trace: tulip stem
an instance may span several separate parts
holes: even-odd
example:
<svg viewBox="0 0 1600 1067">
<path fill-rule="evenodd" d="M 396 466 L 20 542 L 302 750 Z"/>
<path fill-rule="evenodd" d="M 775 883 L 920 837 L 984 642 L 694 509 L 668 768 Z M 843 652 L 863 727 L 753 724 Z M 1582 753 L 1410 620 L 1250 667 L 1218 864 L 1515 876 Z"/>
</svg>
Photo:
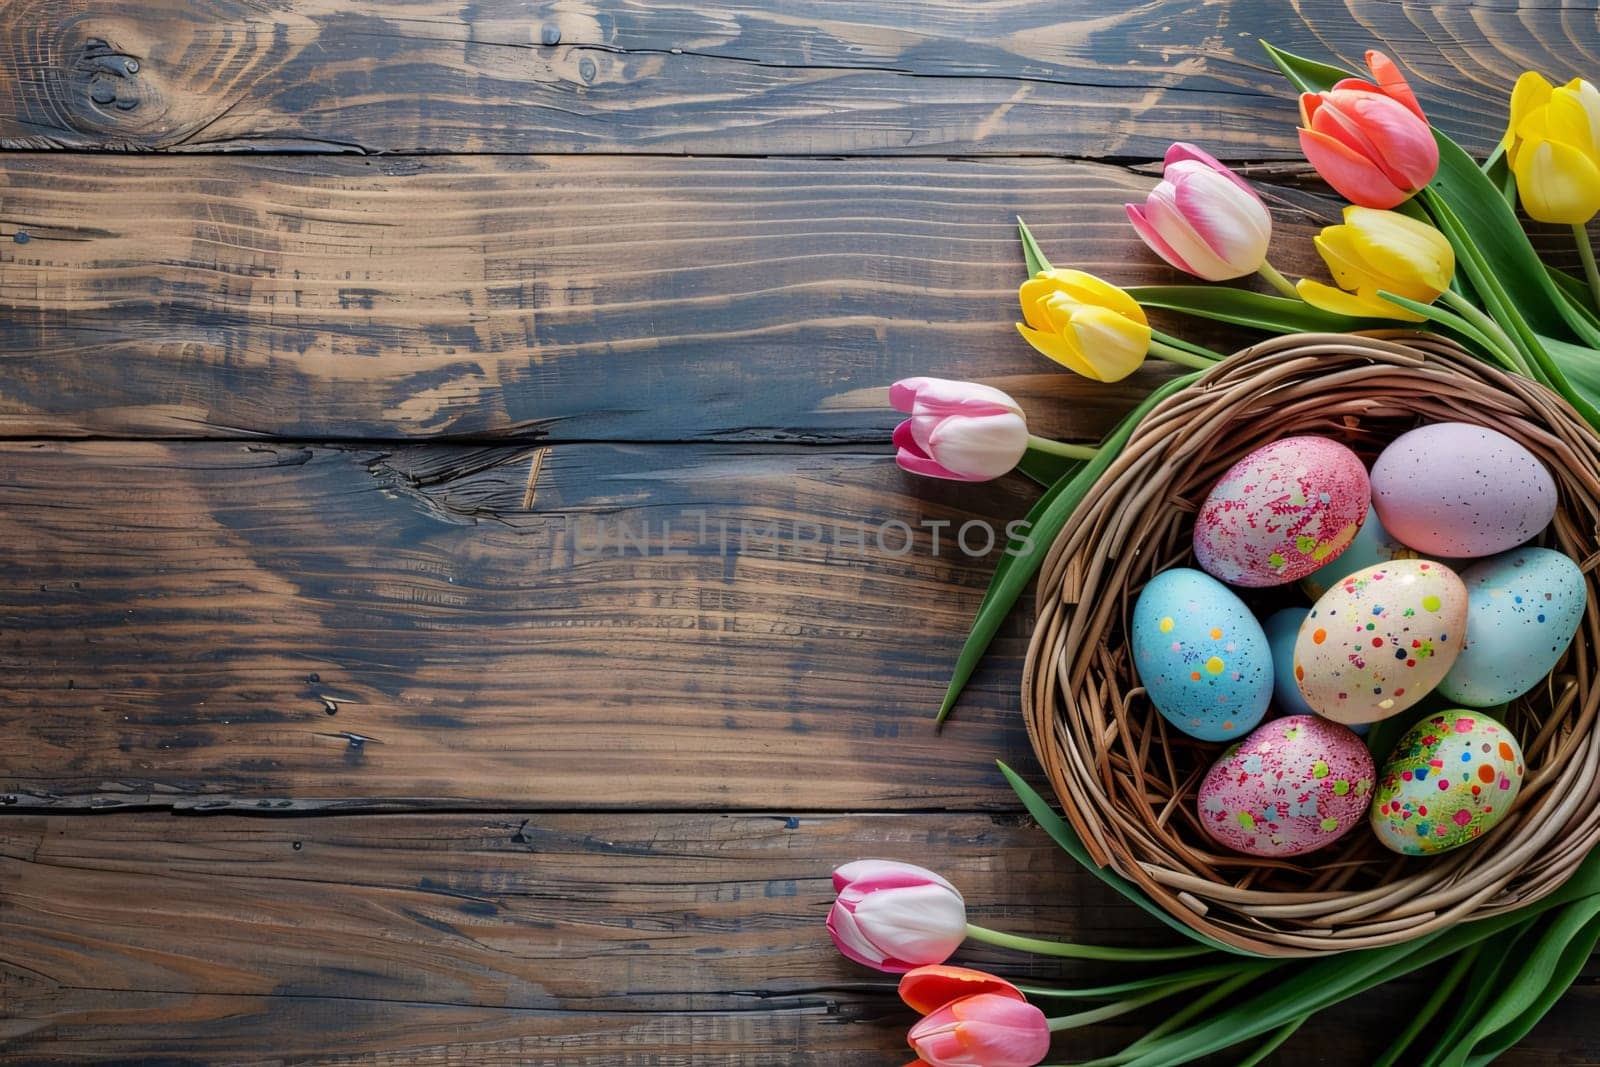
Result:
<svg viewBox="0 0 1600 1067">
<path fill-rule="evenodd" d="M 969 923 L 966 928 L 967 935 L 974 940 L 996 946 L 1048 956 L 1107 961 L 1136 962 L 1151 962 L 1190 958 L 1212 953 L 1212 949 L 1199 945 L 1177 946 L 1166 948 L 1121 948 L 1079 944 L 1014 935 L 982 927 Z"/>
<path fill-rule="evenodd" d="M 1283 295 L 1297 301 L 1301 300 L 1299 293 L 1291 282 L 1267 261 L 1264 259 L 1257 272 Z"/>
<path fill-rule="evenodd" d="M 1096 446 L 1077 445 L 1060 442 L 1030 434 L 1028 441 L 1030 448 L 1062 457 L 1081 460 L 1093 460 L 1100 451 Z"/>
<path fill-rule="evenodd" d="M 1070 988 L 1037 986 L 1018 984 L 1016 988 L 1031 997 L 1074 999 L 1114 999 L 1162 988 L 1187 989 L 1214 980 L 1227 979 L 1237 974 L 1241 967 L 1239 962 L 1173 972 L 1107 986 Z"/>
<path fill-rule="evenodd" d="M 1223 354 L 1159 330 L 1152 329 L 1152 338 L 1161 343 L 1214 362 L 1223 359 Z"/>
<path fill-rule="evenodd" d="M 1185 991 L 1208 984 L 1219 976 L 1216 968 L 1209 971 L 1197 969 L 1153 989 L 1144 990 L 1135 995 L 1098 1008 L 1063 1016 L 1049 1018 L 1047 1022 L 1052 1033 L 1096 1023 L 1119 1016 Z"/>
<path fill-rule="evenodd" d="M 1170 362 L 1197 369 L 1205 370 L 1215 365 L 1216 360 L 1196 355 L 1153 338 L 1150 343 L 1149 353 Z"/>
<path fill-rule="evenodd" d="M 1533 380 L 1540 380 L 1518 347 L 1496 321 L 1466 298 L 1453 290 L 1447 289 L 1441 292 L 1440 301 L 1447 304 L 1496 346 L 1511 369 Z"/>
<path fill-rule="evenodd" d="M 1585 224 L 1577 224 L 1572 227 L 1596 311 L 1600 311 L 1600 268 L 1597 264 L 1594 248 Z"/>
</svg>

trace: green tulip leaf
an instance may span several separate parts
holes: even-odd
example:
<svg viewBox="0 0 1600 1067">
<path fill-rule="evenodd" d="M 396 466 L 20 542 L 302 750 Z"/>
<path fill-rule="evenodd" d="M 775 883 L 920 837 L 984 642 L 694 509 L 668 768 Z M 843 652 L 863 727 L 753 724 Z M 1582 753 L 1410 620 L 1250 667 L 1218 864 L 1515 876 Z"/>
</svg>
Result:
<svg viewBox="0 0 1600 1067">
<path fill-rule="evenodd" d="M 1301 300 L 1227 287 L 1174 285 L 1130 287 L 1125 291 L 1143 305 L 1280 334 L 1303 332 L 1347 332 L 1396 325 L 1392 320 L 1359 319 L 1323 311 Z"/>
<path fill-rule="evenodd" d="M 1596 329 L 1600 331 L 1600 313 L 1595 310 L 1593 303 L 1594 298 L 1586 281 L 1554 267 L 1547 267 L 1546 270 L 1555 286 L 1574 308 L 1590 322 Z"/>
<path fill-rule="evenodd" d="M 1049 261 L 1040 249 L 1034 237 L 1024 221 L 1019 215 L 1017 221 L 1022 244 L 1029 278 L 1033 278 L 1042 271 L 1048 271 L 1053 269 Z"/>
<path fill-rule="evenodd" d="M 1048 490 L 1075 474 L 1085 461 L 1062 456 L 1030 445 L 1015 469 Z"/>
<path fill-rule="evenodd" d="M 1031 816 L 1050 837 L 1082 866 L 1131 901 L 1169 926 L 1195 941 L 1218 951 L 1255 958 L 1253 954 L 1241 952 L 1206 937 L 1172 917 L 1132 882 L 1113 872 L 1094 863 L 1086 847 L 1072 826 L 1056 812 L 1044 798 L 1004 762 L 997 761 L 999 768 Z"/>
<path fill-rule="evenodd" d="M 1279 49 L 1263 40 L 1261 44 L 1280 71 L 1302 92 L 1316 93 L 1328 90 L 1338 81 L 1355 76 L 1352 72 Z"/>
<path fill-rule="evenodd" d="M 1487 1067 L 1523 1038 L 1565 993 L 1583 970 L 1600 939 L 1600 919 L 1592 919 L 1573 935 L 1567 944 L 1555 946 L 1560 955 L 1548 971 L 1548 977 L 1541 989 L 1536 990 L 1524 1009 L 1507 1023 L 1476 1043 L 1465 1060 L 1466 1067 Z M 1507 993 L 1516 997 L 1520 991 L 1514 986 Z M 1578 903 L 1569 908 L 1579 908 Z"/>
<path fill-rule="evenodd" d="M 1052 542 L 1093 485 L 1115 459 L 1141 419 L 1158 403 L 1197 380 L 1201 372 L 1192 372 L 1167 380 L 1135 408 L 1104 441 L 1098 455 L 1052 486 L 1028 513 L 1023 537 L 1012 540 L 994 574 L 954 668 L 936 719 L 940 724 L 946 719 L 1004 620 L 1042 564 Z"/>
</svg>

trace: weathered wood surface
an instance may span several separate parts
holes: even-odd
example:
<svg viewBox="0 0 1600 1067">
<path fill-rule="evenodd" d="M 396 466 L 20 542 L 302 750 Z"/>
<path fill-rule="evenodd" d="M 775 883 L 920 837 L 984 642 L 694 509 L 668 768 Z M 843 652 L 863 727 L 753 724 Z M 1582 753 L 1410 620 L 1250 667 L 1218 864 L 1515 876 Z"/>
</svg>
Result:
<svg viewBox="0 0 1600 1067">
<path fill-rule="evenodd" d="M 1013 808 L 993 759 L 1030 759 L 1014 685 L 1027 631 L 1019 615 L 942 738 L 930 718 L 998 552 L 971 558 L 955 542 L 964 521 L 1021 518 L 1034 492 L 1017 478 L 974 488 L 913 479 L 879 451 L 751 446 L 403 447 L 385 452 L 276 444 L 84 442 L 0 446 L 0 665 L 8 697 L 0 706 L 0 799 L 13 804 L 256 804 L 270 798 L 421 805 L 852 810 Z M 965 543 L 981 554 L 987 536 L 975 526 Z M 946 523 L 936 555 L 927 521 Z"/>
<path fill-rule="evenodd" d="M 0 156 L 0 434 L 352 438 L 532 434 L 557 439 L 885 440 L 897 416 L 886 408 L 886 383 L 913 374 L 982 378 L 1016 393 L 1036 414 L 1036 431 L 1094 440 L 1154 384 L 1157 369 L 1110 387 L 1066 373 L 1017 338 L 1015 288 L 1023 274 L 1014 217 L 1024 215 L 1059 261 L 1133 283 L 1174 281 L 1176 275 L 1141 245 L 1120 211 L 1155 183 L 1119 168 L 1051 161 L 859 161 L 531 159 L 144 158 Z M 1284 270 L 1315 270 L 1308 234 L 1337 210 L 1317 198 L 1286 191 L 1280 213 Z"/>
<path fill-rule="evenodd" d="M 1169 0 L 1122 6 L 1089 0 L 870 2 L 582 0 L 570 3 L 353 0 L 8 0 L 0 18 L 0 106 L 0 145 L 29 148 L 74 147 L 432 152 L 518 152 L 1055 154 L 1088 158 L 1150 158 L 1173 139 L 1203 137 L 1235 158 L 1294 158 L 1293 95 L 1266 62 L 1258 40 L 1354 66 L 1369 47 L 1382 46 L 1409 63 L 1424 103 L 1445 127 L 1480 150 L 1499 139 L 1511 81 L 1530 65 L 1564 81 L 1592 62 L 1600 25 L 1592 6 L 1446 0 L 1254 0 L 1201 4 Z"/>
<path fill-rule="evenodd" d="M 589 814 L 317 818 L 15 817 L 0 821 L 0 1052 L 9 1062 L 170 1061 L 178 1032 L 185 1061 L 555 1064 L 877 1065 L 897 1061 L 911 1016 L 893 997 L 893 980 L 847 963 L 833 951 L 824 928 L 832 865 L 868 854 L 933 861 L 964 890 L 974 922 L 1057 937 L 1139 945 L 1164 938 L 1134 906 L 1079 871 L 1035 826 L 1010 817 L 936 814 L 897 816 Z M 1367 1063 L 1424 991 L 1403 985 L 1336 1010 L 1327 1026 L 1289 1046 L 1282 1063 Z M 1594 1062 L 1600 1041 L 1586 1019 L 1597 993 L 1586 979 L 1508 1063 Z M 972 945 L 957 958 L 1024 980 L 1101 982 L 1106 965 L 1056 964 Z M 1061 1061 L 1108 1053 L 1126 1043 L 1158 1014 L 1104 1024 L 1057 1044 Z"/>
</svg>

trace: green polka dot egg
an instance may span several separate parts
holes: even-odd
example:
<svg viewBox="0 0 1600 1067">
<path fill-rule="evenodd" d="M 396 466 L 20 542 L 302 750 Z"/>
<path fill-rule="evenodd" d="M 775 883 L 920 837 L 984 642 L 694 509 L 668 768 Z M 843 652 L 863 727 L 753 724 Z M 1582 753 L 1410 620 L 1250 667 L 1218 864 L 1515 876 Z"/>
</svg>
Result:
<svg viewBox="0 0 1600 1067">
<path fill-rule="evenodd" d="M 1525 775 L 1524 757 L 1516 738 L 1505 725 L 1477 711 L 1452 710 L 1424 719 L 1404 735 L 1378 774 L 1378 788 L 1370 810 L 1370 824 L 1385 846 L 1404 855 L 1433 855 L 1472 843 L 1498 823 L 1514 803 Z"/>
</svg>

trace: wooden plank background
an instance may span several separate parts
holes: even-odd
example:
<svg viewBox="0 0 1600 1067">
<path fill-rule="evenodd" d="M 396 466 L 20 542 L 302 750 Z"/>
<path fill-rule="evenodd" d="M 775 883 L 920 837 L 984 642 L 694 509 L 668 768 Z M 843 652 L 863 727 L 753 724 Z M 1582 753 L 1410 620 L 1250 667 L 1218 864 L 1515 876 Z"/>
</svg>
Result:
<svg viewBox="0 0 1600 1067">
<path fill-rule="evenodd" d="M 1020 517 L 1036 491 L 1019 478 L 965 488 L 902 476 L 888 460 L 885 384 L 912 373 L 981 378 L 1021 398 L 1037 432 L 1092 442 L 1165 374 L 1154 366 L 1111 388 L 1063 374 L 1015 340 L 1016 214 L 1026 216 L 1055 259 L 1131 283 L 1172 281 L 1123 221 L 1170 139 L 1195 139 L 1244 169 L 1273 207 L 1286 272 L 1316 271 L 1306 238 L 1339 211 L 1297 160 L 1293 98 L 1262 57 L 1258 39 L 1353 65 L 1373 45 L 1400 57 L 1434 119 L 1480 153 L 1499 139 L 1510 81 L 1531 66 L 1558 80 L 1598 71 L 1596 4 L 1394 0 L 1093 3 L 1088 0 L 651 0 L 11 0 L 0 8 L 0 844 L 0 1059 L 20 1063 L 901 1064 L 907 1014 L 884 979 L 837 958 L 822 931 L 832 865 L 871 854 L 925 861 L 961 883 L 979 922 L 1085 940 L 1147 944 L 1167 934 L 1070 862 L 1020 814 L 993 761 L 1032 768 L 1015 692 L 1030 619 L 1018 613 L 942 736 L 928 718 L 998 554 L 951 546 L 962 522 Z M 1366 1063 L 1426 992 L 1411 982 L 1331 1011 L 1278 1054 L 1274 1063 Z M 1600 1062 L 1591 974 L 1505 1063 Z M 1160 1011 L 1059 1042 L 1059 1059 L 1113 1052 Z M 965 957 L 1022 978 L 1093 973 L 978 949 Z M 886 521 L 918 528 L 909 551 L 873 532 Z M 1222 348 L 1245 335 L 1171 324 Z M 1546 254 L 1570 262 L 1570 242 L 1551 234 Z"/>
</svg>

